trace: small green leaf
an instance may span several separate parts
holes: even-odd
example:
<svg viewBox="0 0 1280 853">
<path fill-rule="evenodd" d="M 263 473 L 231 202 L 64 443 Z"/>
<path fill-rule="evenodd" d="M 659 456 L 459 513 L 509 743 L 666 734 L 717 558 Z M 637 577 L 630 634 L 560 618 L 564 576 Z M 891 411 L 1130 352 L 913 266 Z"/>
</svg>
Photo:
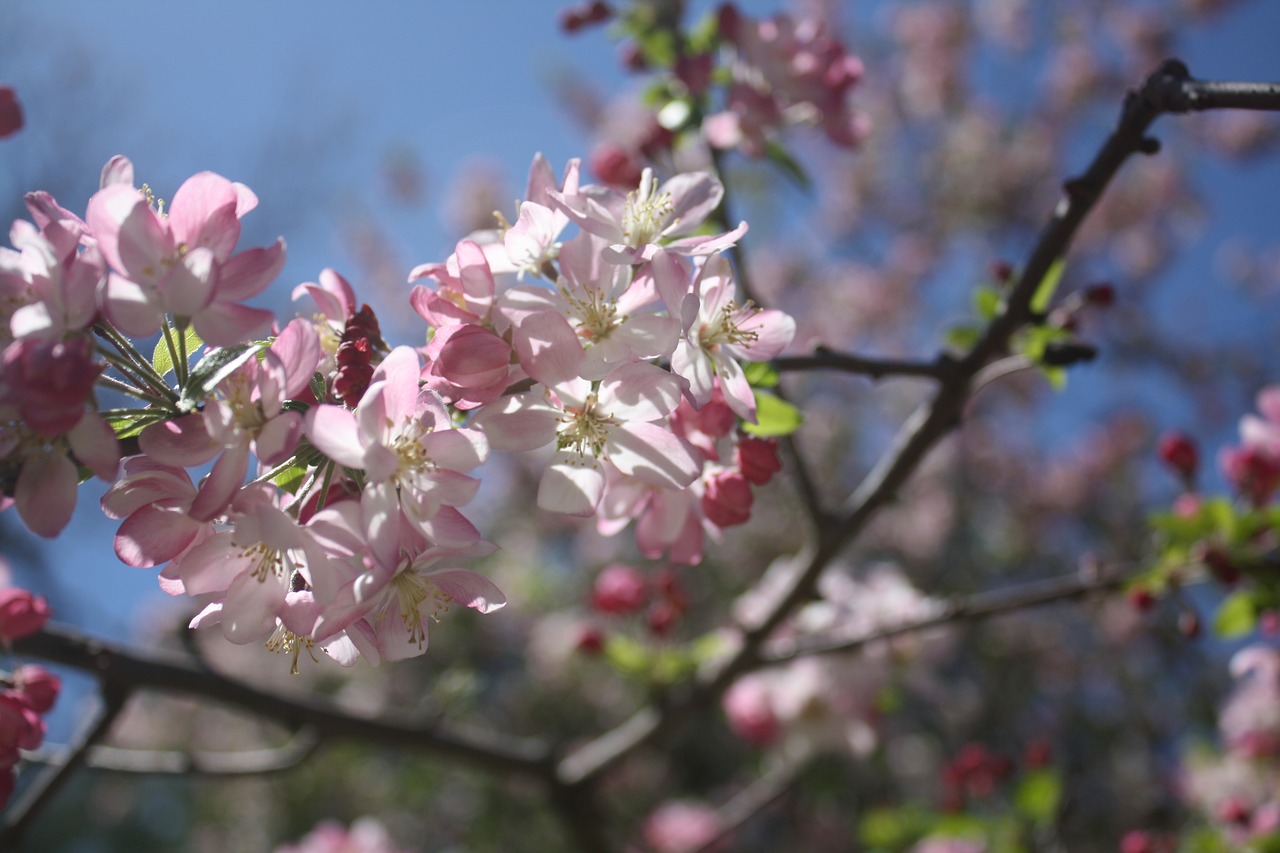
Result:
<svg viewBox="0 0 1280 853">
<path fill-rule="evenodd" d="M 631 677 L 647 677 L 652 666 L 652 657 L 649 650 L 644 645 L 627 637 L 613 634 L 608 637 L 604 647 L 604 654 L 607 661 L 620 672 Z"/>
<path fill-rule="evenodd" d="M 1028 772 L 1017 786 L 1014 797 L 1015 804 L 1018 811 L 1030 820 L 1037 823 L 1047 823 L 1053 820 L 1057 813 L 1062 793 L 1062 783 L 1057 771 L 1045 768 Z"/>
<path fill-rule="evenodd" d="M 324 375 L 317 371 L 313 376 L 310 382 L 310 389 L 316 400 L 323 403 L 326 400 L 328 391 L 326 379 Z"/>
<path fill-rule="evenodd" d="M 1253 631 L 1257 620 L 1257 609 L 1252 590 L 1239 590 L 1229 595 L 1218 608 L 1214 618 L 1214 630 L 1224 638 L 1240 637 Z"/>
<path fill-rule="evenodd" d="M 1062 367 L 1041 367 L 1041 372 L 1053 390 L 1059 392 L 1065 389 L 1067 382 L 1067 370 Z"/>
<path fill-rule="evenodd" d="M 307 476 L 308 468 L 303 465 L 293 464 L 279 473 L 273 478 L 273 482 L 278 486 L 291 494 L 296 494 L 298 490 Z"/>
<path fill-rule="evenodd" d="M 755 397 L 757 409 L 757 424 L 745 423 L 742 429 L 750 435 L 762 438 L 786 436 L 796 431 L 804 421 L 804 416 L 797 407 L 768 392 L 756 390 Z"/>
<path fill-rule="evenodd" d="M 807 191 L 812 189 L 812 183 L 807 173 L 804 169 L 783 146 L 775 141 L 766 142 L 765 155 L 776 164 L 789 179 L 799 187 Z"/>
<path fill-rule="evenodd" d="M 158 341 L 153 351 L 152 364 L 156 371 L 163 377 L 173 372 L 174 368 L 170 353 L 163 334 Z M 184 335 L 188 356 L 194 355 L 204 343 L 193 327 L 188 327 Z"/>
<path fill-rule="evenodd" d="M 977 343 L 981 336 L 981 330 L 975 326 L 966 324 L 948 329 L 945 336 L 945 342 L 948 348 L 958 353 L 963 353 L 968 351 Z"/>
<path fill-rule="evenodd" d="M 232 374 L 250 359 L 255 357 L 265 346 L 261 343 L 251 343 L 209 351 L 192 369 L 185 385 L 178 405 L 181 410 L 191 411 L 224 379 Z"/>
<path fill-rule="evenodd" d="M 1001 313 L 1003 305 L 1003 294 L 997 289 L 989 285 L 980 285 L 972 294 L 974 309 L 983 320 L 990 321 Z"/>
<path fill-rule="evenodd" d="M 1037 287 L 1030 303 L 1031 310 L 1038 314 L 1043 314 L 1047 309 L 1061 281 L 1065 268 L 1065 262 L 1062 257 L 1053 262 Z"/>
<path fill-rule="evenodd" d="M 750 386 L 754 388 L 770 388 L 775 387 L 779 384 L 780 378 L 778 371 L 766 362 L 750 362 L 743 365 L 745 378 Z"/>
</svg>

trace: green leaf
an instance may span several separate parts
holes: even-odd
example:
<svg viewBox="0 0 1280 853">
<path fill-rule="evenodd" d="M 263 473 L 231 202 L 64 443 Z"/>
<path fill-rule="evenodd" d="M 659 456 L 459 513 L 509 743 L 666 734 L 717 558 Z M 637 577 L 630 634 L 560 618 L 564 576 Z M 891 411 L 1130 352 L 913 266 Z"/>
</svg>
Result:
<svg viewBox="0 0 1280 853">
<path fill-rule="evenodd" d="M 250 343 L 209 351 L 192 369 L 187 382 L 183 387 L 178 406 L 182 411 L 192 411 L 221 381 L 232 374 L 250 359 L 255 357 L 265 346 L 261 343 Z"/>
<path fill-rule="evenodd" d="M 778 371 L 766 362 L 749 362 L 743 365 L 744 374 L 749 385 L 754 388 L 770 388 L 775 387 L 779 384 L 780 378 Z"/>
<path fill-rule="evenodd" d="M 766 145 L 765 152 L 766 156 L 777 165 L 788 178 L 800 188 L 807 191 L 812 189 L 812 183 L 807 173 L 804 169 L 783 146 L 775 141 L 769 141 Z"/>
<path fill-rule="evenodd" d="M 166 376 L 174 370 L 172 359 L 163 334 L 158 341 L 153 351 L 152 364 L 155 369 L 162 377 Z M 188 356 L 194 355 L 204 343 L 193 327 L 188 327 L 184 335 Z"/>
<path fill-rule="evenodd" d="M 1252 590 L 1242 590 L 1231 593 L 1220 605 L 1214 617 L 1214 630 L 1224 638 L 1240 637 L 1253 631 L 1257 620 L 1257 608 Z"/>
<path fill-rule="evenodd" d="M 920 810 L 910 807 L 904 807 L 899 809 L 887 808 L 874 809 L 866 813 L 859 823 L 858 836 L 861 843 L 866 848 L 876 850 L 900 850 L 917 841 L 927 828 L 927 818 Z"/>
<path fill-rule="evenodd" d="M 1030 303 L 1031 310 L 1038 314 L 1045 313 L 1061 281 L 1065 268 L 1065 261 L 1062 257 L 1053 262 L 1037 287 Z"/>
<path fill-rule="evenodd" d="M 1015 806 L 1019 812 L 1030 820 L 1037 823 L 1048 823 L 1053 820 L 1057 813 L 1062 793 L 1062 782 L 1057 772 L 1047 768 L 1033 770 L 1026 774 L 1017 786 L 1014 797 Z"/>
<path fill-rule="evenodd" d="M 1067 370 L 1062 367 L 1041 367 L 1041 372 L 1053 390 L 1059 392 L 1066 388 L 1067 381 Z"/>
<path fill-rule="evenodd" d="M 278 486 L 291 494 L 296 494 L 306 477 L 308 469 L 305 465 L 293 464 L 279 473 L 273 478 L 273 482 Z"/>
<path fill-rule="evenodd" d="M 980 285 L 973 293 L 972 297 L 975 310 L 983 320 L 988 321 L 994 319 L 1001 312 L 1003 304 L 1003 294 L 997 289 L 989 285 Z"/>
<path fill-rule="evenodd" d="M 953 327 L 945 333 L 945 342 L 947 347 L 958 353 L 968 352 L 980 339 L 982 332 L 978 327 L 966 324 Z"/>
<path fill-rule="evenodd" d="M 757 424 L 744 423 L 743 429 L 747 434 L 762 438 L 779 437 L 789 435 L 797 430 L 804 421 L 804 416 L 797 407 L 768 392 L 756 390 L 755 397 L 757 412 Z"/>
<path fill-rule="evenodd" d="M 648 648 L 633 639 L 612 633 L 608 638 L 603 649 L 605 658 L 619 672 L 632 677 L 647 677 L 652 665 L 652 657 Z"/>
</svg>

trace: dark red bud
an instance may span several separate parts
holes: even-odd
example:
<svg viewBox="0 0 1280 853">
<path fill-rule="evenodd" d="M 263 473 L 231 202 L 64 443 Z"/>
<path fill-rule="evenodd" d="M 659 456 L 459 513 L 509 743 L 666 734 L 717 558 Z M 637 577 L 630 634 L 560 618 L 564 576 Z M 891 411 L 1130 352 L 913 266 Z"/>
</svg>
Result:
<svg viewBox="0 0 1280 853">
<path fill-rule="evenodd" d="M 1157 450 L 1159 458 L 1170 468 L 1181 477 L 1185 479 L 1190 479 L 1194 477 L 1198 468 L 1199 459 L 1197 447 L 1193 439 L 1183 433 L 1171 430 L 1160 437 Z"/>
</svg>

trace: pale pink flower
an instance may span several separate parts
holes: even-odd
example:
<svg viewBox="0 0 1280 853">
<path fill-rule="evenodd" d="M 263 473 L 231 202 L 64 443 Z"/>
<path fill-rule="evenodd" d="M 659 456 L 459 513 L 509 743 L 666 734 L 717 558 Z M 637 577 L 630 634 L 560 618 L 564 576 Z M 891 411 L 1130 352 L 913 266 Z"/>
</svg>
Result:
<svg viewBox="0 0 1280 853">
<path fill-rule="evenodd" d="M 409 853 L 397 845 L 383 826 L 376 819 L 367 817 L 356 820 L 348 830 L 336 822 L 327 820 L 320 823 L 309 833 L 296 843 L 282 845 L 276 848 L 275 853 Z"/>
<path fill-rule="evenodd" d="M 213 524 L 192 519 L 187 513 L 198 492 L 184 468 L 163 464 L 145 455 L 125 458 L 120 465 L 120 477 L 100 500 L 103 512 L 110 518 L 123 520 L 115 538 L 115 550 L 119 558 L 129 566 L 152 567 L 173 560 L 213 534 Z M 175 575 L 165 573 L 160 584 L 168 593 L 181 594 L 182 588 Z"/>
<path fill-rule="evenodd" d="M 717 838 L 723 829 L 723 824 L 718 811 L 704 804 L 686 800 L 666 802 L 646 818 L 643 827 L 643 839 L 656 853 L 689 853 L 702 849 Z M 722 844 L 712 849 L 725 849 Z"/>
<path fill-rule="evenodd" d="M 699 466 L 683 443 L 662 422 L 676 408 L 681 392 L 679 381 L 669 372 L 641 361 L 616 367 L 594 389 L 592 383 L 581 379 L 564 382 L 541 394 L 516 395 L 477 414 L 475 423 L 489 438 L 491 445 L 498 450 L 530 450 L 555 441 L 557 455 L 543 474 L 537 503 L 542 508 L 574 515 L 590 515 L 595 511 L 604 488 L 603 461 L 608 461 L 621 472 L 659 486 L 686 488 L 698 474 Z"/>
<path fill-rule="evenodd" d="M 374 373 L 373 380 L 354 412 L 332 405 L 317 405 L 307 412 L 305 430 L 312 443 L 335 463 L 365 471 L 366 483 L 362 497 L 368 542 L 384 563 L 394 563 L 402 518 L 435 539 L 447 531 L 433 529 L 432 523 L 442 506 L 455 507 L 469 503 L 478 489 L 478 481 L 462 473 L 480 465 L 489 453 L 485 436 L 475 429 L 453 429 L 450 415 L 437 393 L 418 389 L 420 371 L 417 353 L 406 347 L 398 347 L 387 356 Z"/>
<path fill-rule="evenodd" d="M 204 171 L 185 181 L 175 194 L 166 215 L 152 207 L 152 200 L 135 188 L 120 181 L 103 187 L 89 200 L 86 219 L 111 270 L 103 295 L 103 309 L 115 326 L 132 335 L 145 336 L 158 331 L 166 313 L 172 315 L 182 329 L 190 322 L 205 341 L 216 346 L 230 346 L 256 337 L 271 328 L 272 312 L 238 304 L 264 290 L 283 266 L 285 243 L 234 253 L 241 231 L 240 218 L 257 205 L 257 197 L 245 186 Z"/>
<path fill-rule="evenodd" d="M 433 279 L 437 283 L 434 290 L 423 285 L 415 285 L 410 294 L 410 304 L 430 325 L 437 328 L 456 323 L 473 323 L 482 324 L 487 320 L 495 298 L 495 281 L 484 251 L 475 241 L 464 240 L 458 243 L 453 254 L 444 264 L 434 263 L 420 265 L 410 272 L 409 281 L 413 282 L 425 278 Z"/>
<path fill-rule="evenodd" d="M 611 465 L 603 463 L 606 476 L 605 490 L 598 507 L 597 530 L 604 536 L 616 535 L 634 521 L 636 547 L 644 557 L 651 559 L 665 558 L 676 563 L 695 565 L 701 562 L 704 542 L 704 522 L 700 511 L 701 481 L 696 479 L 686 488 L 670 488 L 654 485 L 637 477 L 624 475 Z"/>
<path fill-rule="evenodd" d="M 724 258 L 714 257 L 707 260 L 699 276 L 697 316 L 686 336 L 678 343 L 672 359 L 672 370 L 688 381 L 690 394 L 696 405 L 702 405 L 711 399 L 717 380 L 727 403 L 740 417 L 752 423 L 756 421 L 754 395 L 738 361 L 767 361 L 776 357 L 791 341 L 795 333 L 795 320 L 779 310 L 759 309 L 748 303 L 740 307 L 735 300 L 735 285 L 731 268 Z"/>
</svg>

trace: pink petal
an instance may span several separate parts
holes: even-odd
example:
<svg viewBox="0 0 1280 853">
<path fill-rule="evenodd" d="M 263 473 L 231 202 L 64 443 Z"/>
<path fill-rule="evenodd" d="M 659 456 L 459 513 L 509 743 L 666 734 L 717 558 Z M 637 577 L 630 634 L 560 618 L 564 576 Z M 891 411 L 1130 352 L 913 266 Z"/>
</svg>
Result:
<svg viewBox="0 0 1280 853">
<path fill-rule="evenodd" d="M 530 377 L 545 385 L 552 386 L 577 378 L 579 369 L 584 357 L 581 343 L 565 318 L 557 312 L 543 311 L 527 315 L 516 327 L 512 343 L 522 366 Z"/>
<path fill-rule="evenodd" d="M 682 395 L 682 388 L 676 376 L 666 370 L 645 362 L 631 362 L 615 368 L 602 380 L 598 393 L 601 408 L 620 420 L 641 422 L 657 420 L 671 413 L 679 403 Z"/>
<path fill-rule="evenodd" d="M 358 436 L 355 416 L 349 411 L 341 407 L 332 405 L 317 405 L 306 413 L 305 432 L 312 444 L 330 459 L 345 467 L 362 468 L 364 459 L 364 448 Z"/>
<path fill-rule="evenodd" d="M 159 276 L 162 259 L 172 256 L 174 249 L 171 237 L 139 191 L 128 185 L 114 184 L 100 190 L 91 197 L 87 206 L 86 221 L 109 265 L 118 272 L 132 276 L 143 275 L 147 280 Z"/>
<path fill-rule="evenodd" d="M 222 444 L 213 440 L 205 428 L 203 413 L 196 412 L 145 428 L 139 436 L 139 446 L 143 453 L 160 463 L 181 468 L 201 465 L 213 459 L 223 448 Z"/>
<path fill-rule="evenodd" d="M 199 521 L 210 521 L 224 512 L 242 485 L 248 468 L 249 452 L 247 444 L 241 444 L 228 448 L 216 461 L 209 475 L 201 484 L 196 497 L 189 510 L 189 515 Z"/>
<path fill-rule="evenodd" d="M 286 411 L 266 422 L 254 442 L 254 451 L 263 464 L 273 467 L 282 463 L 296 451 L 302 432 L 303 418 L 300 412 Z"/>
<path fill-rule="evenodd" d="M 28 458 L 23 465 L 16 483 L 14 497 L 18 513 L 27 528 L 41 537 L 50 538 L 57 536 L 68 524 L 75 506 L 78 477 L 76 467 L 64 454 L 45 452 Z"/>
<path fill-rule="evenodd" d="M 130 336 L 145 337 L 159 331 L 163 318 L 164 310 L 155 291 L 113 273 L 108 276 L 102 296 L 104 312 L 113 325 Z"/>
<path fill-rule="evenodd" d="M 484 462 L 488 453 L 488 441 L 484 433 L 473 429 L 436 430 L 423 438 L 422 444 L 424 451 L 434 463 L 442 468 L 460 472 L 470 471 Z"/>
<path fill-rule="evenodd" d="M 190 318 L 211 302 L 217 282 L 217 272 L 214 265 L 214 255 L 209 248 L 198 248 L 186 253 L 178 263 L 156 284 L 163 306 L 177 318 Z"/>
<path fill-rule="evenodd" d="M 94 413 L 86 413 L 67 435 L 71 449 L 77 459 L 98 477 L 109 482 L 116 477 L 120 456 L 119 444 L 114 432 L 101 416 Z"/>
<path fill-rule="evenodd" d="M 289 579 L 282 573 L 268 571 L 265 578 L 245 572 L 233 582 L 224 601 L 221 626 L 224 636 L 233 643 L 245 644 L 264 640 L 274 630 L 277 616 L 283 607 L 288 588 Z"/>
<path fill-rule="evenodd" d="M 115 550 L 120 559 L 128 565 L 139 567 L 152 567 L 174 558 L 193 542 L 205 525 L 189 518 L 184 514 L 151 506 L 145 506 L 129 516 L 121 525 L 115 537 Z"/>
<path fill-rule="evenodd" d="M 546 510 L 577 516 L 589 516 L 594 513 L 604 488 L 604 478 L 598 462 L 592 458 L 573 453 L 562 452 L 557 454 L 557 462 L 546 469 L 541 480 L 537 501 L 539 507 Z"/>
<path fill-rule="evenodd" d="M 282 238 L 270 246 L 246 250 L 238 253 L 220 265 L 217 298 L 219 302 L 240 302 L 258 295 L 277 277 L 285 262 L 285 244 Z"/>
<path fill-rule="evenodd" d="M 211 172 L 202 172 L 187 179 L 176 192 L 169 207 L 168 224 L 175 240 L 191 249 L 202 247 L 208 248 L 220 259 L 227 257 L 239 239 L 240 225 L 236 215 L 237 195 L 229 180 Z"/>
<path fill-rule="evenodd" d="M 506 598 L 502 591 L 486 577 L 473 571 L 458 569 L 444 569 L 432 572 L 426 575 L 440 590 L 450 597 L 453 601 L 486 614 L 500 609 L 507 603 Z"/>
<path fill-rule="evenodd" d="M 275 321 L 273 311 L 236 304 L 214 301 L 194 316 L 192 324 L 203 340 L 211 346 L 228 347 L 249 341 L 259 339 L 266 335 Z"/>
<path fill-rule="evenodd" d="M 609 461 L 623 473 L 633 476 L 651 484 L 668 488 L 686 488 L 697 477 L 701 466 L 679 439 L 665 427 L 649 423 L 630 423 L 617 427 L 611 432 L 607 448 Z"/>
</svg>

